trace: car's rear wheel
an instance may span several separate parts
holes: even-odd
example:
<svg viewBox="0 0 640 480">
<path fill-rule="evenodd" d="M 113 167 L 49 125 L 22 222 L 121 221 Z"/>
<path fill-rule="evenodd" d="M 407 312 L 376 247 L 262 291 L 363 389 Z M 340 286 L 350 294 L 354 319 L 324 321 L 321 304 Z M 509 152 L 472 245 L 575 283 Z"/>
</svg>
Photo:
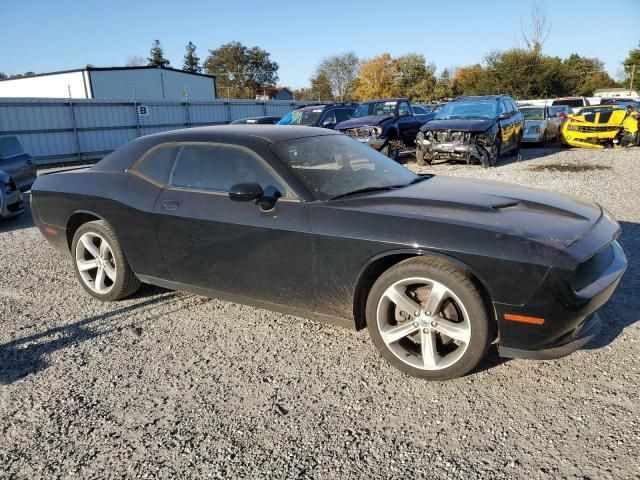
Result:
<svg viewBox="0 0 640 480">
<path fill-rule="evenodd" d="M 81 225 L 75 233 L 72 243 L 72 252 L 73 264 L 76 275 L 87 292 L 97 299 L 104 301 L 115 301 L 130 296 L 139 288 L 140 282 L 130 267 L 115 234 L 109 225 L 103 221 L 93 221 Z"/>
<path fill-rule="evenodd" d="M 478 365 L 493 338 L 493 329 L 479 291 L 470 277 L 457 267 L 441 260 L 422 257 L 403 261 L 387 271 L 374 283 L 367 300 L 366 316 L 368 329 L 373 342 L 386 360 L 391 364 L 407 374 L 432 380 L 444 380 L 462 376 Z"/>
</svg>

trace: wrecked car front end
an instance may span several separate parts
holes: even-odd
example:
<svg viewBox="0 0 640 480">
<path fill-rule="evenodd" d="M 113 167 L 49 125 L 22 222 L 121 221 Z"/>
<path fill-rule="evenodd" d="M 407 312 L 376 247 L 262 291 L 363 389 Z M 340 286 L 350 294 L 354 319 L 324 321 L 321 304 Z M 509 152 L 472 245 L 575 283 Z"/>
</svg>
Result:
<svg viewBox="0 0 640 480">
<path fill-rule="evenodd" d="M 478 162 L 486 168 L 495 165 L 497 159 L 498 151 L 496 142 L 497 128 L 495 126 L 484 131 L 442 129 L 424 129 L 419 132 L 416 139 L 416 144 L 428 163 L 440 159 L 465 161 L 469 163 L 473 161 Z"/>
<path fill-rule="evenodd" d="M 579 115 L 571 115 L 562 127 L 562 140 L 566 145 L 582 148 L 601 149 L 611 147 L 624 147 L 640 145 L 640 113 L 636 110 L 621 108 L 609 108 L 604 107 L 590 107 L 583 109 Z"/>
<path fill-rule="evenodd" d="M 342 132 L 355 139 L 370 146 L 377 150 L 383 149 L 382 148 L 388 139 L 383 134 L 383 128 L 380 126 L 375 126 L 365 125 L 341 130 Z"/>
</svg>

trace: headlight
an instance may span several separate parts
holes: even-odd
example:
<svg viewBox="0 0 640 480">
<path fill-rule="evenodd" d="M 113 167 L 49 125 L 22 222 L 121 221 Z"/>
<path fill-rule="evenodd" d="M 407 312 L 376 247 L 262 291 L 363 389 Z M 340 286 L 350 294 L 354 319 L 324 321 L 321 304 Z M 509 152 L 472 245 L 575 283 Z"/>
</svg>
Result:
<svg viewBox="0 0 640 480">
<path fill-rule="evenodd" d="M 420 131 L 419 131 L 417 135 L 416 139 L 418 142 L 422 142 L 424 139 L 424 132 Z"/>
<path fill-rule="evenodd" d="M 382 131 L 382 127 L 377 126 L 371 128 L 371 135 L 376 137 L 381 135 L 383 130 Z"/>
<path fill-rule="evenodd" d="M 540 127 L 538 126 L 532 126 L 527 129 L 527 131 L 528 133 L 533 134 L 539 134 L 540 132 Z"/>
</svg>

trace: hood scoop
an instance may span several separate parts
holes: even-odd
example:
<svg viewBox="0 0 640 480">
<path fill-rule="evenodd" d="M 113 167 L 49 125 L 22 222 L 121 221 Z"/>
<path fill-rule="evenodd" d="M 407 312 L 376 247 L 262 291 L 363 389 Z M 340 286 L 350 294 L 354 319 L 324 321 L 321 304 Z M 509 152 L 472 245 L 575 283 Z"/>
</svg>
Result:
<svg viewBox="0 0 640 480">
<path fill-rule="evenodd" d="M 578 220 L 588 220 L 588 218 L 571 211 L 545 204 L 524 200 L 507 200 L 498 204 L 492 205 L 493 209 L 499 212 L 516 212 L 518 211 L 536 213 L 544 213 L 567 217 Z"/>
</svg>

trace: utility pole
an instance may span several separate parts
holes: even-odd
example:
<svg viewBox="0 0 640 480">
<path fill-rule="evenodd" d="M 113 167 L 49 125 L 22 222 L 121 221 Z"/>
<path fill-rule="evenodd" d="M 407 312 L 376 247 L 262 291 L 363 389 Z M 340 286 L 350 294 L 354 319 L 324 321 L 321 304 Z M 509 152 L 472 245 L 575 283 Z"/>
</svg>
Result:
<svg viewBox="0 0 640 480">
<path fill-rule="evenodd" d="M 635 75 L 636 67 L 637 65 L 633 64 L 632 67 L 630 83 L 630 90 L 633 91 L 633 87 Z"/>
</svg>

